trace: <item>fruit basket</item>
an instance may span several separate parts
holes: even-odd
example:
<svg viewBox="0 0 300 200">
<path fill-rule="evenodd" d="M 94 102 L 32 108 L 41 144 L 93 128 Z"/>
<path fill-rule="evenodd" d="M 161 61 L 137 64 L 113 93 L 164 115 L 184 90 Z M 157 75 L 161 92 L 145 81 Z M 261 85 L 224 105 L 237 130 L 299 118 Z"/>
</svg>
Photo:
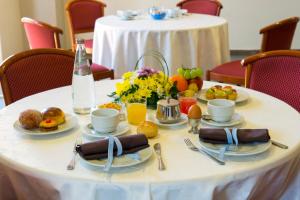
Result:
<svg viewBox="0 0 300 200">
<path fill-rule="evenodd" d="M 178 74 L 171 76 L 170 79 L 176 86 L 177 90 L 186 94 L 186 96 L 193 96 L 202 89 L 203 84 L 202 75 L 203 73 L 201 68 L 187 68 L 181 67 L 177 69 L 177 72 Z"/>
</svg>

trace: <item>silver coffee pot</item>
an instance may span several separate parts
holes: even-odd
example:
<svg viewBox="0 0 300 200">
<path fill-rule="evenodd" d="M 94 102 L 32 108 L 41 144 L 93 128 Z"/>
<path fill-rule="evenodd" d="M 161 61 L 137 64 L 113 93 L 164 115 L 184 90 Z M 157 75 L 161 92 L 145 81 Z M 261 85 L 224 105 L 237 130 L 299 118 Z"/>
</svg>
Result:
<svg viewBox="0 0 300 200">
<path fill-rule="evenodd" d="M 156 116 L 157 120 L 161 123 L 175 123 L 179 121 L 181 115 L 179 105 L 179 101 L 175 99 L 172 99 L 168 97 L 168 98 L 160 100 L 157 103 L 157 107 Z"/>
</svg>

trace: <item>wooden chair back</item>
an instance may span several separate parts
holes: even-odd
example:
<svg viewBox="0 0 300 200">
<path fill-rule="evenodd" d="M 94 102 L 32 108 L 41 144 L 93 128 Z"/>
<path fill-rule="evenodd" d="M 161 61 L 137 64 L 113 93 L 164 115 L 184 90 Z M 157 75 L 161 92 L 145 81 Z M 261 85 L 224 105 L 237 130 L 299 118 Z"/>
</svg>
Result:
<svg viewBox="0 0 300 200">
<path fill-rule="evenodd" d="M 260 34 L 264 35 L 262 36 L 261 52 L 263 52 L 277 50 L 287 50 L 291 48 L 291 43 L 292 45 L 293 38 L 297 24 L 299 21 L 299 17 L 292 17 L 285 19 L 272 24 L 265 27 L 260 30 Z"/>
<path fill-rule="evenodd" d="M 284 50 L 278 50 L 276 51 L 270 51 L 262 53 L 257 54 L 253 56 L 248 57 L 242 60 L 242 65 L 246 67 L 246 76 L 245 83 L 246 87 L 268 94 L 284 101 L 293 107 L 300 112 L 300 103 L 299 99 L 300 95 L 300 51 Z"/>
<path fill-rule="evenodd" d="M 60 49 L 34 49 L 32 50 L 28 50 L 11 56 L 4 61 L 3 62 L 0 67 L 0 78 L 5 104 L 8 105 L 27 96 L 51 89 L 72 84 L 73 67 L 75 56 L 73 52 Z"/>
<path fill-rule="evenodd" d="M 21 20 L 22 24 L 23 23 L 26 34 L 30 49 L 41 48 L 59 48 L 61 47 L 59 35 L 63 33 L 63 31 L 59 28 L 40 21 L 35 20 L 27 17 L 23 17 Z"/>
<path fill-rule="evenodd" d="M 217 0 L 184 0 L 178 3 L 177 2 L 177 7 L 179 7 L 182 9 L 187 9 L 189 13 L 207 14 L 210 15 L 219 16 L 222 8 L 223 8 L 222 4 Z"/>
</svg>

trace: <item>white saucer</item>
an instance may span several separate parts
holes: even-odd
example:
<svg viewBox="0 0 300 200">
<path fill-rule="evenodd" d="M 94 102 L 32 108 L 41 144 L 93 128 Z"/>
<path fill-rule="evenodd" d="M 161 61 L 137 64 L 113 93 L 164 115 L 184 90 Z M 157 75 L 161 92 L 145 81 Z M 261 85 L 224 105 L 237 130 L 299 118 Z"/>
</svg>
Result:
<svg viewBox="0 0 300 200">
<path fill-rule="evenodd" d="M 244 120 L 243 116 L 239 115 L 241 114 L 235 113 L 230 121 L 226 122 L 217 122 L 212 120 L 208 120 L 201 118 L 201 122 L 208 125 L 220 127 L 225 127 L 234 126 L 242 123 Z"/>
<path fill-rule="evenodd" d="M 103 133 L 95 131 L 93 128 L 91 123 L 90 123 L 85 126 L 84 127 L 84 131 L 83 133 L 84 135 L 99 139 L 100 138 L 105 138 L 109 136 L 110 135 L 115 136 L 119 136 L 124 134 L 129 131 L 130 128 L 127 122 L 125 121 L 121 121 L 123 122 L 120 122 L 117 128 L 114 132 L 107 133 Z"/>
<path fill-rule="evenodd" d="M 159 126 L 168 128 L 169 127 L 179 126 L 187 123 L 188 122 L 188 118 L 186 114 L 182 114 L 181 112 L 180 120 L 178 122 L 174 123 L 163 123 L 159 122 L 159 119 L 158 121 L 155 114 L 151 115 L 150 120 L 154 122 L 155 124 Z"/>
</svg>

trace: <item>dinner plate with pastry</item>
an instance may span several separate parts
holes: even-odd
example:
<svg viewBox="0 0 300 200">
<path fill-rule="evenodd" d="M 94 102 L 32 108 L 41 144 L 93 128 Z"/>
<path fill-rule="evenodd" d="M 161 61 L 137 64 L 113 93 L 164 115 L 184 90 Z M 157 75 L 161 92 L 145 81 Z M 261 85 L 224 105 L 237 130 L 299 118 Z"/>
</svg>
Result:
<svg viewBox="0 0 300 200">
<path fill-rule="evenodd" d="M 216 85 L 209 88 L 203 89 L 202 89 L 198 96 L 198 99 L 204 101 L 208 101 L 214 99 L 226 99 L 236 101 L 234 102 L 239 103 L 247 101 L 249 98 L 249 94 L 246 92 L 242 90 L 236 89 L 231 86 L 227 85 L 227 86 Z"/>
<path fill-rule="evenodd" d="M 38 136 L 49 135 L 55 134 L 67 131 L 73 128 L 78 124 L 77 119 L 74 115 L 64 113 L 64 111 L 57 107 L 49 107 L 41 112 L 37 110 L 33 109 L 28 109 L 21 112 L 18 120 L 16 120 L 13 126 L 18 131 L 30 135 Z"/>
</svg>

